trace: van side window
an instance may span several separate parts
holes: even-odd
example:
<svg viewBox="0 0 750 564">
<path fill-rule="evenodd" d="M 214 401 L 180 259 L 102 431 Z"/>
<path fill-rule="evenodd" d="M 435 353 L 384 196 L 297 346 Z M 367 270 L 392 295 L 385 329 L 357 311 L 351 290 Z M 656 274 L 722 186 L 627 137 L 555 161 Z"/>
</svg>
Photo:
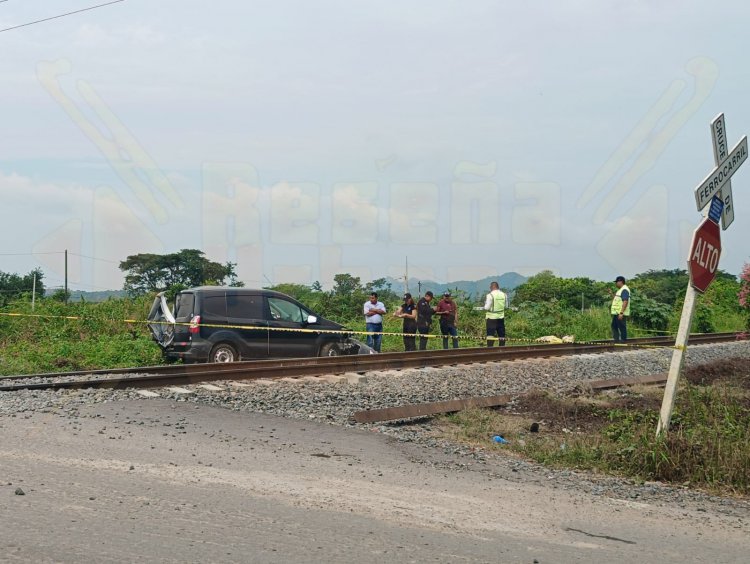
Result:
<svg viewBox="0 0 750 564">
<path fill-rule="evenodd" d="M 203 301 L 202 307 L 204 314 L 222 318 L 226 318 L 226 299 L 224 295 L 218 296 L 204 296 L 202 301 Z"/>
<path fill-rule="evenodd" d="M 228 317 L 236 318 L 257 319 L 263 319 L 262 308 L 262 296 L 256 295 L 240 295 L 228 293 L 226 297 L 227 307 L 227 313 Z"/>
<path fill-rule="evenodd" d="M 194 294 L 190 293 L 180 293 L 176 295 L 175 314 L 175 318 L 189 318 L 193 315 L 194 298 Z"/>
<path fill-rule="evenodd" d="M 297 305 L 284 299 L 269 297 L 268 300 L 272 320 L 288 321 L 302 323 L 304 319 L 301 308 Z"/>
</svg>

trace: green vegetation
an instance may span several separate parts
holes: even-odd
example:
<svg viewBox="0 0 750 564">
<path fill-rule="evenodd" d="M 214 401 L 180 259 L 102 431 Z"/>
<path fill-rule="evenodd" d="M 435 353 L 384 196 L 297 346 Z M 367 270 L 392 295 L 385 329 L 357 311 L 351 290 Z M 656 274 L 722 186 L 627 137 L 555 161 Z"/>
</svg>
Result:
<svg viewBox="0 0 750 564">
<path fill-rule="evenodd" d="M 185 250 L 169 255 L 134 255 L 121 263 L 130 297 L 114 298 L 98 303 L 70 300 L 67 306 L 62 292 L 43 299 L 37 298 L 34 314 L 53 317 L 14 318 L 0 315 L 0 374 L 145 365 L 160 362 L 160 349 L 151 340 L 145 324 L 125 324 L 122 319 L 145 320 L 155 291 L 167 288 L 171 294 L 186 286 L 234 282 L 234 265 L 211 263 L 199 251 Z M 610 338 L 609 283 L 582 278 L 564 279 L 544 270 L 510 292 L 510 307 L 505 318 L 509 344 L 522 343 L 548 335 L 572 335 L 579 341 Z M 371 291 L 376 291 L 388 310 L 383 331 L 397 333 L 401 331 L 403 321 L 392 316 L 403 301 L 384 278 L 365 283 L 360 278 L 345 274 L 337 274 L 332 290 L 324 291 L 320 285 L 281 284 L 271 288 L 296 298 L 318 314 L 342 323 L 354 331 L 364 331 L 362 308 Z M 687 276 L 685 271 L 650 271 L 636 276 L 629 284 L 633 294 L 630 334 L 636 336 L 675 332 L 679 321 Z M 702 332 L 741 330 L 748 327 L 750 276 L 749 270 L 741 282 L 724 272 L 699 300 L 693 330 Z M 473 309 L 483 303 L 484 294 L 474 295 L 455 289 L 452 295 L 458 306 L 458 326 L 462 346 L 478 346 L 484 344 L 485 327 L 484 312 Z M 33 274 L 37 275 L 37 290 L 42 288 L 43 273 L 36 271 L 23 276 L 0 273 L 0 313 L 31 313 L 31 286 Z M 403 350 L 402 336 L 388 335 L 383 338 L 383 351 Z M 428 348 L 441 348 L 441 338 L 431 338 Z M 744 287 L 744 306 L 737 298 Z M 82 319 L 62 319 L 54 316 L 76 316 Z M 433 324 L 433 333 L 440 333 L 436 319 Z"/>
<path fill-rule="evenodd" d="M 40 269 L 36 269 L 23 276 L 19 274 L 0 272 L 0 306 L 4 306 L 9 302 L 24 296 L 31 296 L 33 291 L 36 290 L 38 296 L 44 295 L 44 285 L 43 281 L 44 275 Z"/>
<path fill-rule="evenodd" d="M 123 323 L 125 319 L 145 320 L 152 302 L 150 296 L 137 299 L 114 299 L 95 304 L 77 302 L 66 305 L 62 302 L 51 299 L 39 300 L 32 312 L 30 300 L 17 300 L 0 308 L 0 312 L 12 312 L 31 316 L 16 317 L 0 316 L 0 375 L 151 365 L 162 363 L 161 351 L 152 339 L 145 323 Z"/>
<path fill-rule="evenodd" d="M 509 441 L 509 448 L 518 454 L 549 466 L 594 470 L 646 480 L 693 485 L 727 493 L 750 494 L 750 372 L 745 359 L 735 359 L 731 362 L 723 362 L 720 371 L 698 366 L 687 374 L 687 382 L 679 391 L 669 433 L 655 439 L 655 432 L 662 389 L 648 389 L 613 392 L 603 397 L 558 398 L 539 391 L 520 399 L 512 414 L 502 411 L 472 410 L 441 418 L 442 433 L 456 441 L 493 448 L 492 436 L 499 434 Z M 540 422 L 540 431 L 534 434 L 529 431 L 532 422 Z"/>
</svg>

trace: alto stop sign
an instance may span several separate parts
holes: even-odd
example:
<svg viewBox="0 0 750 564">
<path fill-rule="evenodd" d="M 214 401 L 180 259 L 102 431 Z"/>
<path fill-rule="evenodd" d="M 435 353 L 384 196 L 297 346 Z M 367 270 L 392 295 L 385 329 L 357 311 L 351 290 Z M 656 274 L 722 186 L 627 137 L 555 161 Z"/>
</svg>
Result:
<svg viewBox="0 0 750 564">
<path fill-rule="evenodd" d="M 718 224 L 706 218 L 695 231 L 688 263 L 691 285 L 699 292 L 704 293 L 715 277 L 721 252 L 720 230 Z"/>
</svg>

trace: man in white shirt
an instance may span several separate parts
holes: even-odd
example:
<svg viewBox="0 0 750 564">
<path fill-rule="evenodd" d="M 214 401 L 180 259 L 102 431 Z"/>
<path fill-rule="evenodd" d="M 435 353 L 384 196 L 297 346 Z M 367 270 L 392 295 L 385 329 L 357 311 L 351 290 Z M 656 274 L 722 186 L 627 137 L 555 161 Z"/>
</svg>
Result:
<svg viewBox="0 0 750 564">
<path fill-rule="evenodd" d="M 363 310 L 365 316 L 367 336 L 367 345 L 374 349 L 376 352 L 380 352 L 381 347 L 383 324 L 383 317 L 386 313 L 386 309 L 383 303 L 379 301 L 377 293 L 371 292 L 369 301 L 365 302 Z"/>
</svg>

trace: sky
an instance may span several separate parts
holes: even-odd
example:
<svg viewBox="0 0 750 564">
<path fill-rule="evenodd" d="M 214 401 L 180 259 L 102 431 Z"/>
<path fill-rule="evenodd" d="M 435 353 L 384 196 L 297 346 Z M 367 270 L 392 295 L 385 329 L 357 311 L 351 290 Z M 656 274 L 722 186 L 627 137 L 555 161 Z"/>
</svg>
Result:
<svg viewBox="0 0 750 564">
<path fill-rule="evenodd" d="M 529 276 L 546 268 L 560 275 L 608 280 L 654 269 L 685 268 L 693 231 L 701 221 L 693 191 L 715 167 L 710 122 L 724 112 L 728 146 L 733 147 L 750 129 L 750 69 L 743 39 L 750 22 L 750 3 L 727 0 L 719 9 L 707 2 L 578 0 L 551 3 L 490 1 L 377 2 L 127 0 L 104 7 L 0 33 L 2 133 L 0 137 L 0 271 L 23 273 L 41 267 L 48 287 L 63 284 L 67 249 L 69 287 L 84 290 L 119 289 L 124 281 L 117 264 L 132 254 L 201 249 L 211 261 L 236 263 L 239 278 L 252 287 L 289 282 L 330 284 L 335 274 L 346 271 L 366 281 L 386 276 L 409 277 L 442 282 L 477 279 L 513 271 Z M 723 233 L 720 268 L 736 274 L 750 258 L 750 164 L 731 179 L 735 222 Z M 91 6 L 102 0 L 11 0 L 0 3 L 0 30 Z"/>
</svg>

